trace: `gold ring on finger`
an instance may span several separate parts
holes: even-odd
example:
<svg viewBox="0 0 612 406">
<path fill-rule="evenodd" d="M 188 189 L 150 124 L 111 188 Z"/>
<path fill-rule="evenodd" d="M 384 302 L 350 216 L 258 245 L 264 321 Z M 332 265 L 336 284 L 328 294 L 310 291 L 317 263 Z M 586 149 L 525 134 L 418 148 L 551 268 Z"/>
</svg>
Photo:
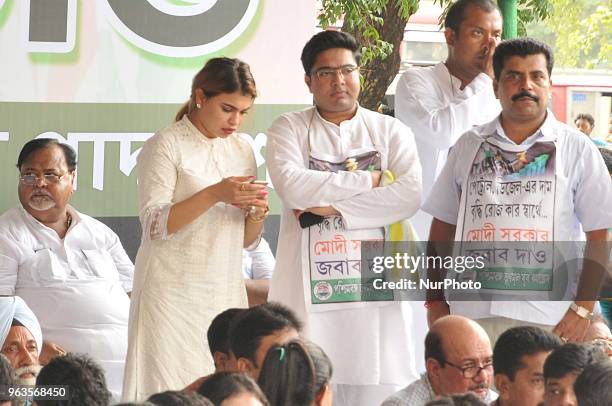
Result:
<svg viewBox="0 0 612 406">
<path fill-rule="evenodd" d="M 245 185 L 243 182 L 240 187 L 240 191 L 243 192 L 245 191 Z"/>
</svg>

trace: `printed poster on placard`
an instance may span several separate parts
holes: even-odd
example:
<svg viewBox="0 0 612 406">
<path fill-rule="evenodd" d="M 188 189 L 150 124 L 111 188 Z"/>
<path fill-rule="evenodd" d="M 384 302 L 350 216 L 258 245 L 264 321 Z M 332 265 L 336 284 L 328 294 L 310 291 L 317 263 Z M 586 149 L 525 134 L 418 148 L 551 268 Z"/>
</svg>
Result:
<svg viewBox="0 0 612 406">
<path fill-rule="evenodd" d="M 383 228 L 355 230 L 346 230 L 341 216 L 329 216 L 322 222 L 310 227 L 308 231 L 309 243 L 310 286 L 312 304 L 361 302 L 393 300 L 393 292 L 374 290 L 365 275 L 376 276 L 371 272 L 372 261 L 362 257 L 362 246 L 364 242 L 368 242 L 368 253 L 377 247 L 382 251 L 384 242 Z"/>
<path fill-rule="evenodd" d="M 553 284 L 553 219 L 555 207 L 555 144 L 551 142 L 536 142 L 527 148 L 520 146 L 497 143 L 484 141 L 475 157 L 462 195 L 461 216 L 457 233 L 463 255 L 486 258 L 485 268 L 461 275 L 459 279 L 469 278 L 481 281 L 483 289 L 517 291 L 551 291 Z"/>
</svg>

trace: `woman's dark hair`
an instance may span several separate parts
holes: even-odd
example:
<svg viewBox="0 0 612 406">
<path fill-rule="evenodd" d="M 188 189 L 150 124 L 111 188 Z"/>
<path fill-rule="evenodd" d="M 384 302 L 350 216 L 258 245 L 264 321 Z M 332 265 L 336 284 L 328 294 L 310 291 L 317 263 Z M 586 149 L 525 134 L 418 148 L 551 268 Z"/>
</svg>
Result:
<svg viewBox="0 0 612 406">
<path fill-rule="evenodd" d="M 158 393 L 150 396 L 147 401 L 150 404 L 158 406 L 209 406 L 213 405 L 210 401 L 198 393 L 190 391 L 168 391 Z"/>
<path fill-rule="evenodd" d="M 268 406 L 269 404 L 264 394 L 254 381 L 247 375 L 239 373 L 224 372 L 220 372 L 212 375 L 202 382 L 197 391 L 199 394 L 209 399 L 215 406 L 219 406 L 224 400 L 243 393 L 250 393 L 261 402 L 264 406 Z"/>
<path fill-rule="evenodd" d="M 317 397 L 329 382 L 333 373 L 331 361 L 320 347 L 313 343 L 298 339 L 281 346 L 272 347 L 266 355 L 260 373 L 258 382 L 261 388 L 268 398 L 272 406 L 311 406 Z"/>
<path fill-rule="evenodd" d="M 244 95 L 254 98 L 257 96 L 256 85 L 248 64 L 236 58 L 231 58 L 222 57 L 210 59 L 206 64 L 194 77 L 192 84 L 190 99 L 183 105 L 177 114 L 175 120 L 178 121 L 182 119 L 183 115 L 192 112 L 195 108 L 195 93 L 196 89 L 201 89 L 206 97 L 210 98 L 223 93 L 229 93 L 240 92 Z"/>
<path fill-rule="evenodd" d="M 63 150 L 64 155 L 69 171 L 73 171 L 76 169 L 77 161 L 77 156 L 73 148 L 66 144 L 62 143 L 55 139 L 51 138 L 37 138 L 28 142 L 23 146 L 18 158 L 17 167 L 20 171 L 22 166 L 29 158 L 32 154 L 40 150 L 52 147 L 53 146 L 57 146 Z"/>
</svg>

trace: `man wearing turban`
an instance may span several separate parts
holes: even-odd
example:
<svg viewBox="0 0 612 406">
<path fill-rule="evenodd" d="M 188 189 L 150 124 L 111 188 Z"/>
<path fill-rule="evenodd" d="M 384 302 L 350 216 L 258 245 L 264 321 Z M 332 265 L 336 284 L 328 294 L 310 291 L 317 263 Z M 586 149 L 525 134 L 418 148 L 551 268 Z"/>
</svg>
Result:
<svg viewBox="0 0 612 406">
<path fill-rule="evenodd" d="M 12 296 L 14 297 L 0 297 L 0 342 L 1 352 L 9 361 L 16 371 L 18 383 L 24 385 L 34 385 L 38 374 L 41 368 L 39 361 L 39 357 L 42 346 L 42 332 L 38 321 L 35 315 L 20 297 Z"/>
</svg>

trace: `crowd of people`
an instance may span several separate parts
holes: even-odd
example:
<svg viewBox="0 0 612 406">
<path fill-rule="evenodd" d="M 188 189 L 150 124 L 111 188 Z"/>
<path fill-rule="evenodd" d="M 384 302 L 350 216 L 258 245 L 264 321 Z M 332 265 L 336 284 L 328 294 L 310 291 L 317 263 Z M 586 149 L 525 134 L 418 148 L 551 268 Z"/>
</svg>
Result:
<svg viewBox="0 0 612 406">
<path fill-rule="evenodd" d="M 267 131 L 266 161 L 271 181 L 282 205 L 275 270 L 255 271 L 259 250 L 267 251 L 261 235 L 268 212 L 268 182 L 257 180 L 254 153 L 238 130 L 258 95 L 255 80 L 246 62 L 224 57 L 210 59 L 194 77 L 190 97 L 171 124 L 146 141 L 137 159 L 138 192 L 142 239 L 134 266 L 113 230 L 70 205 L 77 165 L 75 150 L 53 139 L 40 138 L 25 143 L 17 160 L 19 205 L 0 217 L 0 404 L 68 405 L 191 405 L 352 406 L 491 405 L 495 406 L 612 405 L 612 336 L 608 324 L 611 286 L 609 232 L 612 227 L 611 156 L 574 128 L 558 121 L 548 108 L 554 57 L 548 45 L 528 37 L 501 41 L 502 15 L 492 0 L 457 0 L 444 20 L 449 59 L 434 66 L 409 68 L 399 81 L 394 118 L 359 106 L 361 45 L 348 33 L 327 30 L 314 35 L 302 49 L 303 78 L 313 98 L 313 107 L 279 116 Z M 479 274 L 429 263 L 412 277 L 434 283 L 412 300 L 398 300 L 394 291 L 371 289 L 372 264 L 361 257 L 371 247 L 408 238 L 425 242 L 427 257 L 444 258 L 452 242 L 489 244 L 488 268 Z M 466 300 L 444 286 L 449 279 L 477 281 L 486 295 Z M 18 386 L 57 389 L 52 394 L 30 393 L 15 399 Z M 533 253 L 521 243 L 541 244 Z M 569 250 L 566 242 L 583 242 Z"/>
</svg>

